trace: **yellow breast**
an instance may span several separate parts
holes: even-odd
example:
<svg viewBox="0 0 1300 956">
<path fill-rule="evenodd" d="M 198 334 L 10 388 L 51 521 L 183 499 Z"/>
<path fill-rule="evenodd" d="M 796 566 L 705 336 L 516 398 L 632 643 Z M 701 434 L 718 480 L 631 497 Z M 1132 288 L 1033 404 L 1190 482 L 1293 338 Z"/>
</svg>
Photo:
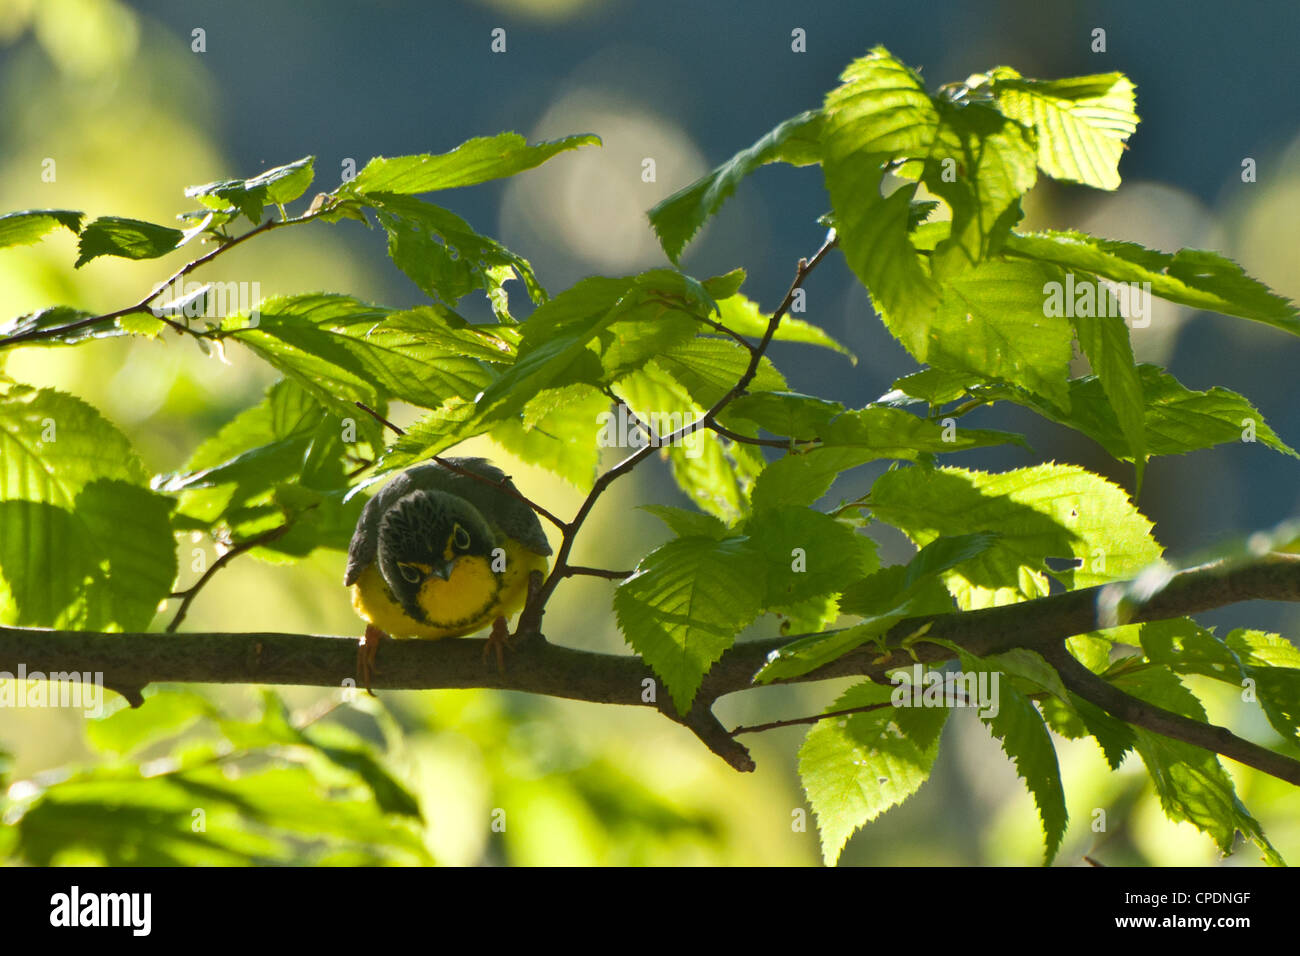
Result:
<svg viewBox="0 0 1300 956">
<path fill-rule="evenodd" d="M 509 617 L 521 609 L 526 599 L 529 575 L 532 570 L 547 571 L 549 560 L 510 540 L 505 547 L 505 570 L 499 575 L 493 572 L 490 560 L 479 556 L 466 556 L 457 561 L 448 581 L 431 576 L 424 583 L 417 598 L 428 619 L 428 623 L 413 620 L 396 600 L 375 564 L 366 568 L 352 587 L 353 605 L 360 616 L 392 637 L 432 639 L 467 635 L 488 626 L 498 617 Z"/>
</svg>

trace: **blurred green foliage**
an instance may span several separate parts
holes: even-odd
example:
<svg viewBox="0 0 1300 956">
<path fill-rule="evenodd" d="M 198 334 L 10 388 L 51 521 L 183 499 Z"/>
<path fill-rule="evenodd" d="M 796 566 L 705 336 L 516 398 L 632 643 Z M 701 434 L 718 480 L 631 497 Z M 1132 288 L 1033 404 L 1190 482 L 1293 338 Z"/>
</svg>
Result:
<svg viewBox="0 0 1300 956">
<path fill-rule="evenodd" d="M 200 544 L 246 540 L 286 520 L 295 527 L 254 553 L 283 567 L 236 571 L 206 595 L 190 626 L 250 619 L 288 629 L 355 628 L 338 585 L 339 556 L 361 501 L 343 502 L 350 464 L 391 469 L 485 432 L 519 457 L 585 489 L 601 459 L 590 449 L 575 463 L 566 439 L 612 389 L 631 406 L 699 413 L 728 389 L 749 358 L 728 337 L 694 334 L 701 314 L 729 330 L 761 335 L 765 318 L 732 273 L 699 283 L 667 269 L 585 283 L 549 299 L 529 263 L 450 212 L 404 195 L 510 175 L 593 138 L 527 146 L 521 137 L 480 139 L 444 156 L 375 160 L 325 212 L 331 219 L 374 209 L 395 262 L 433 302 L 412 310 L 379 309 L 364 298 L 376 282 L 347 253 L 344 239 L 317 231 L 231 253 L 211 277 L 270 276 L 256 324 L 245 311 L 201 332 L 207 352 L 184 351 L 141 315 L 85 348 L 33 348 L 0 355 L 0 370 L 20 382 L 4 396 L 36 444 L 46 418 L 94 451 L 117 471 L 74 463 L 49 482 L 34 468 L 8 482 L 45 487 L 36 500 L 0 493 L 1 520 L 38 528 L 53 548 L 45 570 L 0 553 L 7 620 L 91 628 L 145 628 Z M 33 864 L 808 863 L 819 854 L 782 735 L 760 746 L 770 772 L 736 778 L 682 733 L 645 715 L 611 716 L 593 731 L 589 708 L 480 693 L 395 695 L 391 710 L 367 700 L 306 700 L 300 713 L 268 691 L 250 716 L 229 692 L 154 688 L 143 707 L 84 722 L 87 750 L 62 715 L 0 713 L 0 731 L 22 770 L 1 804 L 0 852 Z M 1120 457 L 1182 453 L 1207 441 L 1205 430 L 1155 427 L 1183 400 L 1224 427 L 1251 406 L 1232 392 L 1193 392 L 1103 356 L 1113 342 L 1086 348 L 1098 378 L 1068 382 L 1068 334 L 1007 351 L 971 337 L 965 305 L 1013 279 L 1058 274 L 1014 259 L 936 288 L 934 276 L 881 264 L 877 251 L 989 256 L 1004 214 L 1042 171 L 1109 189 L 1120 148 L 1076 122 L 1073 110 L 1105 106 L 1129 133 L 1132 92 L 1122 77 L 1069 88 L 991 73 L 994 96 L 1040 135 L 975 129 L 921 89 L 904 104 L 910 123 L 936 126 L 949 156 L 965 158 L 976 141 L 996 144 L 982 173 L 1007 188 L 990 198 L 943 187 L 935 155 L 906 142 L 892 149 L 954 212 L 947 229 L 924 230 L 933 201 L 853 203 L 863 156 L 882 152 L 870 118 L 871 72 L 909 73 L 883 52 L 858 64 L 828 101 L 826 132 L 808 115 L 794 119 L 651 212 L 673 260 L 746 175 L 764 162 L 816 163 L 807 129 L 826 139 L 826 181 L 850 265 L 881 299 L 887 323 L 918 359 L 946 367 L 947 392 L 916 376 L 898 381 L 897 406 L 974 397 L 1018 403 L 1094 436 Z M 226 168 L 206 127 L 216 92 L 198 68 L 132 56 L 154 29 L 120 4 L 8 5 L 9 35 L 20 47 L 5 76 L 29 96 L 9 119 L 20 141 L 57 157 L 64 172 L 47 207 L 130 209 L 150 219 L 98 217 L 85 226 L 61 212 L 0 219 L 0 238 L 47 241 L 0 258 L 1 302 L 20 334 L 122 306 L 191 254 L 186 243 L 299 198 L 310 180 L 309 159 L 245 180 L 218 179 L 186 192 L 208 209 L 170 228 L 169 188 Z M 816 630 L 836 620 L 834 597 L 859 578 L 867 599 L 878 561 L 858 526 L 809 509 L 843 470 L 883 456 L 929 463 L 936 423 L 887 406 L 858 410 L 795 392 L 768 362 L 726 421 L 739 432 L 822 437 L 818 450 L 770 464 L 747 446 L 710 441 L 702 461 L 673 452 L 672 475 L 699 512 L 660 512 L 678 537 L 650 554 L 616 603 L 632 643 L 687 702 L 706 667 L 760 611 L 775 610 Z M 1061 860 L 1101 848 L 1125 862 L 1209 862 L 1213 850 L 1202 838 L 1191 851 L 1157 808 L 1182 796 L 1150 792 L 1132 764 L 1111 775 L 1090 743 L 1059 745 L 1059 759 L 1007 749 L 1030 786 L 987 772 L 998 746 L 972 737 L 973 721 L 930 724 L 917 729 L 856 715 L 848 727 L 822 721 L 801 754 L 809 796 L 819 812 L 883 767 L 852 762 L 864 739 L 894 737 L 875 758 L 897 757 L 900 789 L 822 826 L 829 861 L 856 827 L 911 794 L 934 768 L 931 788 L 850 844 L 844 862 L 1038 862 L 1043 851 L 1030 793 Z M 1287 306 L 1214 257 L 1148 260 L 1129 246 L 1044 234 L 1006 244 L 1013 257 L 1156 277 L 1171 298 L 1288 326 Z M 1015 539 L 1042 516 L 1014 509 L 999 522 L 1008 535 L 927 570 L 969 606 L 984 603 L 976 578 L 1014 579 L 1025 560 Z M 899 473 L 879 485 L 876 507 L 920 546 L 961 536 L 960 518 L 977 504 L 948 489 L 924 504 Z M 791 540 L 817 514 L 830 557 L 853 551 L 852 574 L 809 593 L 777 573 Z M 1279 782 L 1212 761 L 1219 789 L 1248 798 L 1279 848 L 1300 846 Z M 393 448 L 364 416 L 348 463 L 336 427 L 356 399 L 410 422 L 404 402 L 434 410 Z M 41 164 L 33 147 L 6 156 L 4 207 L 24 207 Z M 607 530 L 592 548 L 635 561 L 663 536 L 650 522 L 633 535 Z M 683 579 L 715 596 L 714 617 L 669 628 Z M 613 619 L 580 602 L 553 615 L 564 633 L 613 631 Z M 765 698 L 801 714 L 823 706 L 827 689 L 781 688 Z M 486 293 L 497 324 L 472 326 L 454 310 L 468 291 Z M 514 273 L 539 309 L 517 330 L 503 283 Z M 665 673 L 672 653 L 706 633 L 723 636 L 678 674 Z M 848 352 L 817 326 L 792 320 L 781 329 L 790 340 Z M 1104 501 L 1105 534 L 1145 521 L 1124 502 Z M 1252 718 L 1193 679 L 1194 689 L 1233 726 Z M 1198 819 L 1227 850 L 1244 819 Z M 524 469 L 547 501 L 573 494 L 552 477 Z M 1088 828 L 1099 805 L 1128 822 L 1100 837 Z M 995 445 L 1015 436 L 962 429 L 965 446 Z M 985 318 L 1004 319 L 1035 304 L 1010 296 Z M 1043 726 L 1024 695 L 1005 719 Z M 78 565 L 73 544 L 88 541 L 105 564 Z M 127 517 L 142 549 L 112 549 Z M 119 133 L 149 127 L 168 154 Z M 277 382 L 233 345 L 242 344 L 285 376 Z M 1188 762 L 1140 741 L 1143 759 Z M 724 704 L 728 718 L 752 719 L 749 701 Z M 1295 729 L 1275 693 L 1267 716 Z M 76 273 L 62 225 L 80 234 Z M 895 607 L 866 603 L 862 614 L 903 616 Z M 349 297 L 300 291 L 316 285 L 348 289 Z M 1047 587 L 1042 575 L 1016 583 L 1035 594 Z M 230 606 L 255 587 L 256 608 Z M 1264 424 L 1264 442 L 1294 455 Z M 1 754 L 0 784 L 15 777 Z M 622 504 L 654 495 L 641 485 Z M 1007 502 L 1026 490 L 1009 478 Z M 1087 557 L 1086 538 L 1067 545 Z"/>
</svg>

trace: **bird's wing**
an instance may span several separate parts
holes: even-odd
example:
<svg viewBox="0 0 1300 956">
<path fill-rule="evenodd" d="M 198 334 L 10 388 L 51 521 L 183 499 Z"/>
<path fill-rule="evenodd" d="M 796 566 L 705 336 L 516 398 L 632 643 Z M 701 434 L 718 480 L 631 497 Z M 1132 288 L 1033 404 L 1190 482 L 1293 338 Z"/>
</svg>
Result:
<svg viewBox="0 0 1300 956">
<path fill-rule="evenodd" d="M 348 586 L 356 582 L 367 567 L 374 563 L 377 554 L 380 523 L 388 508 L 412 488 L 407 473 L 401 473 L 390 481 L 368 501 L 363 509 L 349 546 L 347 566 L 345 572 L 344 585 Z"/>
<path fill-rule="evenodd" d="M 389 481 L 364 507 L 350 544 L 344 583 L 351 586 L 376 559 L 380 524 L 385 513 L 400 499 L 414 490 L 442 491 L 464 498 L 509 537 L 518 540 L 535 553 L 548 556 L 552 551 L 539 521 L 532 508 L 498 488 L 469 476 L 455 472 L 436 462 L 428 462 L 408 469 Z M 514 485 L 502 471 L 485 459 L 476 457 L 445 458 L 449 463 L 513 489 Z"/>
<path fill-rule="evenodd" d="M 477 479 L 445 469 L 435 463 L 438 474 L 420 475 L 417 480 L 437 481 L 439 490 L 449 491 L 466 499 L 509 537 L 519 541 L 536 554 L 549 555 L 552 550 L 536 514 L 530 506 L 502 490 Z M 450 463 L 460 468 L 471 471 L 512 490 L 518 490 L 503 471 L 483 458 L 467 457 L 445 459 Z"/>
</svg>

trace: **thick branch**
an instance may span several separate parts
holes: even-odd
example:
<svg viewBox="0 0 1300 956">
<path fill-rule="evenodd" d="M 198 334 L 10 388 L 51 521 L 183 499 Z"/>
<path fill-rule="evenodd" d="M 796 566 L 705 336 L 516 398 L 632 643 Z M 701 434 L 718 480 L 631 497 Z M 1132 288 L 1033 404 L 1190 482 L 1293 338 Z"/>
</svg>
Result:
<svg viewBox="0 0 1300 956">
<path fill-rule="evenodd" d="M 1042 654 L 1056 669 L 1067 688 L 1117 718 L 1135 726 L 1220 754 L 1294 784 L 1300 787 L 1300 763 L 1237 736 L 1226 728 L 1188 718 L 1132 696 L 1092 672 L 1066 651 L 1062 644 L 1052 648 L 1044 648 Z"/>
<path fill-rule="evenodd" d="M 486 688 L 519 691 L 597 703 L 650 706 L 688 727 L 737 770 L 753 767 L 744 748 L 711 717 L 712 704 L 722 696 L 754 687 L 752 678 L 770 654 L 798 638 L 778 637 L 737 643 L 706 675 L 690 715 L 679 716 L 653 673 L 638 657 L 581 651 L 540 640 L 523 640 L 509 658 L 505 672 L 484 661 L 484 640 L 386 641 L 372 685 L 378 689 Z M 282 684 L 329 687 L 350 686 L 355 674 L 356 638 L 277 633 L 125 634 L 0 627 L 0 671 L 81 672 L 102 673 L 107 687 L 137 689 L 154 682 Z M 849 676 L 875 677 L 918 660 L 931 663 L 953 657 L 952 651 L 927 639 L 945 640 L 981 657 L 1021 647 L 1049 654 L 1066 638 L 1107 626 L 1108 586 L 1099 586 L 1013 605 L 904 620 L 886 634 L 887 656 L 874 645 L 861 648 L 815 671 L 783 682 L 799 682 Z M 1254 564 L 1233 566 L 1215 563 L 1174 574 L 1163 589 L 1124 618 L 1132 623 L 1179 617 L 1246 600 L 1300 601 L 1300 557 L 1272 554 Z M 1237 760 L 1246 753 L 1215 728 L 1190 722 L 1199 729 L 1193 743 Z M 1257 753 L 1246 763 L 1293 782 L 1300 763 L 1273 753 L 1267 767 Z M 1119 712 L 1118 717 L 1185 740 L 1187 727 L 1155 726 Z M 925 637 L 905 651 L 900 642 L 926 627 Z"/>
</svg>

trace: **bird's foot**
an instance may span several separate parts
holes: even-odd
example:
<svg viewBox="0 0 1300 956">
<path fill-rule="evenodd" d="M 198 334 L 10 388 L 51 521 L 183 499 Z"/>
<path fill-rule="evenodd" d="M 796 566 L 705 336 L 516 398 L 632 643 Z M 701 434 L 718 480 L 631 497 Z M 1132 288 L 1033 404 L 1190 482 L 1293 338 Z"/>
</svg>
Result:
<svg viewBox="0 0 1300 956">
<path fill-rule="evenodd" d="M 486 663 L 490 651 L 495 651 L 499 672 L 505 674 L 505 652 L 510 646 L 509 641 L 510 635 L 506 619 L 499 615 L 494 621 L 483 651 L 483 659 Z"/>
<path fill-rule="evenodd" d="M 544 641 L 545 639 L 541 632 L 541 622 L 543 610 L 537 606 L 537 599 L 545 581 L 545 575 L 539 570 L 530 571 L 525 605 L 517 621 L 514 637 L 522 642 Z"/>
<path fill-rule="evenodd" d="M 370 696 L 376 696 L 371 688 L 371 682 L 374 674 L 379 673 L 376 664 L 377 651 L 381 640 L 388 637 L 386 633 L 372 624 L 367 624 L 364 634 L 358 643 L 357 660 L 357 671 L 358 681 Z"/>
</svg>

